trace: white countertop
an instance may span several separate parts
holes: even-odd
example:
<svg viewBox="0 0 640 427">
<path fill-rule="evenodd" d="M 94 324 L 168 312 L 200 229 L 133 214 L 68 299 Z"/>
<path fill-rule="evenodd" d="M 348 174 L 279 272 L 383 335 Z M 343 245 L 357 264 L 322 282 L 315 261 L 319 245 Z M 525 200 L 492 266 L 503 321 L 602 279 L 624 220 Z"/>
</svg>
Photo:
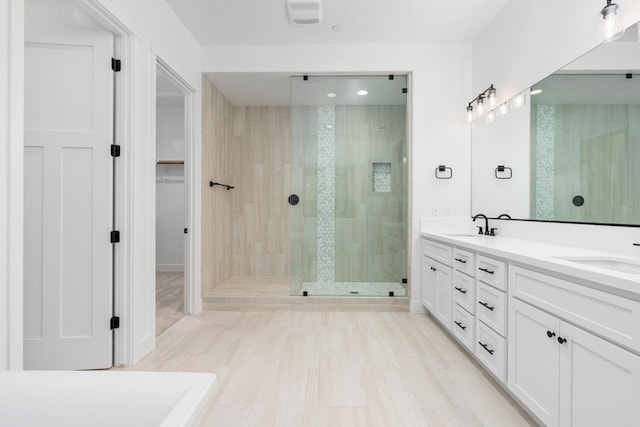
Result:
<svg viewBox="0 0 640 427">
<path fill-rule="evenodd" d="M 488 255 L 507 260 L 510 262 L 545 270 L 561 276 L 566 279 L 578 279 L 588 286 L 640 301 L 640 275 L 580 264 L 556 257 L 570 257 L 599 258 L 628 261 L 633 263 L 640 264 L 640 258 L 608 253 L 565 246 L 499 236 L 486 236 L 482 235 L 472 236 L 459 235 L 431 232 L 421 232 L 422 236 L 458 247 L 484 253 Z"/>
<path fill-rule="evenodd" d="M 211 373 L 148 372 L 117 371 L 2 371 L 0 375 L 0 425 L 13 426 L 105 426 L 165 427 L 190 426 L 193 422 L 216 384 L 216 375 Z"/>
</svg>

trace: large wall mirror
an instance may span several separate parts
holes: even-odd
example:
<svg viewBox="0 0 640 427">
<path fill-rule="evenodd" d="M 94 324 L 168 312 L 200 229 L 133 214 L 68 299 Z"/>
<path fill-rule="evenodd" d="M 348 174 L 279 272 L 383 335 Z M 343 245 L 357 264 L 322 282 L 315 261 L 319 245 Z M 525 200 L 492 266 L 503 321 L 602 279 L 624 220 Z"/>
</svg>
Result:
<svg viewBox="0 0 640 427">
<path fill-rule="evenodd" d="M 493 218 L 505 213 L 516 219 L 640 226 L 640 34 L 636 24 L 617 40 L 600 46 L 526 90 L 524 105 L 489 123 L 481 119 L 474 122 L 472 133 L 472 214 L 483 213 Z"/>
</svg>

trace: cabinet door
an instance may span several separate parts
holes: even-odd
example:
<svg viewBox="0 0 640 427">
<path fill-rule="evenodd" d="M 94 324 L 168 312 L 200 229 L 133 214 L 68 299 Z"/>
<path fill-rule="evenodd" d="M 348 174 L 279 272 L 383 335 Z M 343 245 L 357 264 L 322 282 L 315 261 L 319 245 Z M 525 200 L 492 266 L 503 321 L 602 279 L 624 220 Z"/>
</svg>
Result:
<svg viewBox="0 0 640 427">
<path fill-rule="evenodd" d="M 556 318 L 517 299 L 511 299 L 509 311 L 508 368 L 508 387 L 526 406 L 548 426 L 558 426 L 559 376 L 559 357 L 560 345 L 557 340 L 559 335 L 560 321 Z"/>
<path fill-rule="evenodd" d="M 448 267 L 440 263 L 437 263 L 436 270 L 436 297 L 435 314 L 438 319 L 447 329 L 451 330 L 452 318 L 452 285 L 453 271 L 451 267 Z"/>
<path fill-rule="evenodd" d="M 422 273 L 422 302 L 424 306 L 429 312 L 434 313 L 434 309 L 436 297 L 437 266 L 437 262 L 423 256 Z"/>
<path fill-rule="evenodd" d="M 560 331 L 560 336 L 567 341 L 560 345 L 560 406 L 561 410 L 560 419 L 561 426 L 589 427 L 596 426 L 636 427 L 640 425 L 640 357 L 585 331 L 563 322 Z"/>
</svg>

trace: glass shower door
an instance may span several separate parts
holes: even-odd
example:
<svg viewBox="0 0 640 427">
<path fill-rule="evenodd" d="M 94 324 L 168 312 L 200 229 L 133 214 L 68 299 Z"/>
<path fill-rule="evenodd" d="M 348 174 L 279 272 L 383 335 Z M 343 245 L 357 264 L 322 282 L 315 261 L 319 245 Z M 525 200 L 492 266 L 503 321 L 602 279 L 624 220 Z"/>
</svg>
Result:
<svg viewBox="0 0 640 427">
<path fill-rule="evenodd" d="M 407 180 L 405 76 L 327 77 L 310 76 L 307 80 L 299 76 L 291 78 L 291 168 L 290 172 L 291 276 L 291 294 L 315 296 L 406 296 L 407 248 Z"/>
</svg>

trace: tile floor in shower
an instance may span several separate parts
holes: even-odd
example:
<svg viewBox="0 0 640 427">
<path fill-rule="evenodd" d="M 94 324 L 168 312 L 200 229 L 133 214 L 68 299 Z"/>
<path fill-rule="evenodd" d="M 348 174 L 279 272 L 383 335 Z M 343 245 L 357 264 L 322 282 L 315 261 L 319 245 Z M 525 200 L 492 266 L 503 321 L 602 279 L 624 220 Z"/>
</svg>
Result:
<svg viewBox="0 0 640 427">
<path fill-rule="evenodd" d="M 306 291 L 309 296 L 347 296 L 351 295 L 356 296 L 390 296 L 391 291 L 393 296 L 406 297 L 406 285 L 395 282 L 303 282 L 300 288 L 300 294 Z"/>
</svg>

